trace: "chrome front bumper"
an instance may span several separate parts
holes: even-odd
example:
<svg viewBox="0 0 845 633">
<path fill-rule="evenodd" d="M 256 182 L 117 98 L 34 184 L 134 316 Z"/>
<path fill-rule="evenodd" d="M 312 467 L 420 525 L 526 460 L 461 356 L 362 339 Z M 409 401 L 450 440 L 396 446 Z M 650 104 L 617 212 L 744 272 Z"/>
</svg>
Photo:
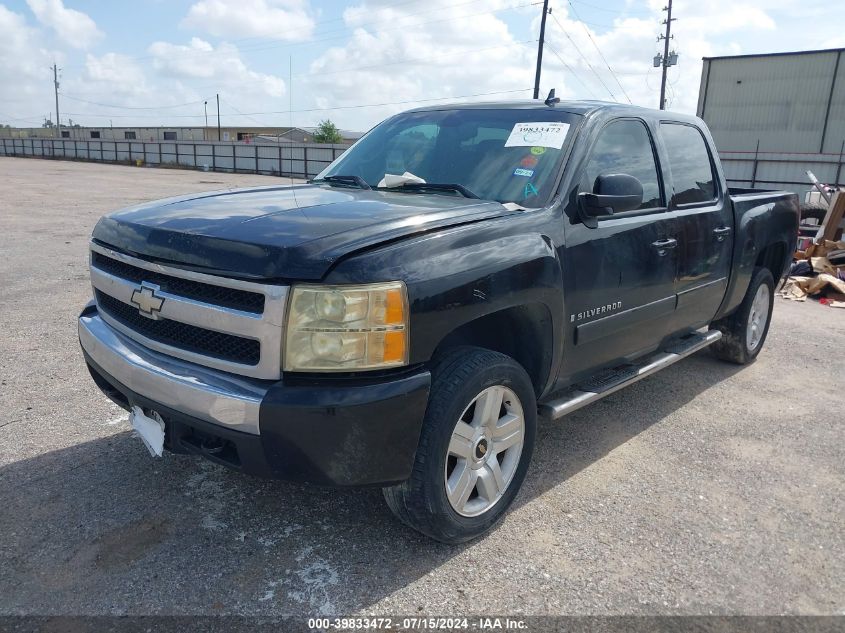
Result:
<svg viewBox="0 0 845 633">
<path fill-rule="evenodd" d="M 234 430 L 259 435 L 259 413 L 260 405 L 267 391 L 266 384 L 253 379 L 243 378 L 164 355 L 147 349 L 112 328 L 95 312 L 86 312 L 79 318 L 78 329 L 81 346 L 92 362 L 119 383 L 139 395 L 190 416 Z"/>
</svg>

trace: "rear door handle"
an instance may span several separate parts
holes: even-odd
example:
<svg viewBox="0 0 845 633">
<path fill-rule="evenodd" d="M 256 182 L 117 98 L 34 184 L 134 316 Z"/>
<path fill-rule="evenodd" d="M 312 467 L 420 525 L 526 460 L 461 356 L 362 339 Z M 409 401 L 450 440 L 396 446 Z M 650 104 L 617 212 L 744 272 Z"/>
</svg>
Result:
<svg viewBox="0 0 845 633">
<path fill-rule="evenodd" d="M 658 256 L 664 256 L 668 250 L 673 249 L 677 247 L 677 240 L 673 238 L 668 238 L 666 239 L 658 240 L 652 243 L 652 245 L 658 252 Z"/>
<path fill-rule="evenodd" d="M 730 227 L 726 227 L 722 227 L 714 228 L 713 232 L 718 242 L 724 241 L 729 234 L 730 234 L 732 230 Z"/>
</svg>

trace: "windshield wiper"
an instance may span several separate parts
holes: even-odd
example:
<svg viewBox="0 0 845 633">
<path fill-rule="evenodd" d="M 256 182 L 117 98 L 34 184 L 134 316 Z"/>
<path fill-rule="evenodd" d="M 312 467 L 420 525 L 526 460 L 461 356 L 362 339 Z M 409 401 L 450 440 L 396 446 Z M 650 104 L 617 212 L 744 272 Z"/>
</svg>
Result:
<svg viewBox="0 0 845 633">
<path fill-rule="evenodd" d="M 326 182 L 330 184 L 338 184 L 356 187 L 360 189 L 370 190 L 371 186 L 362 178 L 356 175 L 330 175 L 319 179 L 314 179 L 309 182 L 314 183 Z"/>
<path fill-rule="evenodd" d="M 408 182 L 396 187 L 391 187 L 388 189 L 397 189 L 409 191 L 453 191 L 458 193 L 467 198 L 476 199 L 480 199 L 479 196 L 466 187 L 460 184 L 446 183 L 426 183 Z M 387 189 L 383 187 L 382 189 Z"/>
</svg>

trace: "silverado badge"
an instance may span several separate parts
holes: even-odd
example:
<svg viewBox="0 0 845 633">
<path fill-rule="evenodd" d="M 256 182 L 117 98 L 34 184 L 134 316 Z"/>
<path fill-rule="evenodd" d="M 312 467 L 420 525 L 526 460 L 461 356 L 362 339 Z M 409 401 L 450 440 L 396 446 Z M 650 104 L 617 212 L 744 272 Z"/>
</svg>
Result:
<svg viewBox="0 0 845 633">
<path fill-rule="evenodd" d="M 577 322 L 597 316 L 616 311 L 622 308 L 622 301 L 615 301 L 605 305 L 599 306 L 576 313 L 570 314 L 570 322 Z"/>
</svg>

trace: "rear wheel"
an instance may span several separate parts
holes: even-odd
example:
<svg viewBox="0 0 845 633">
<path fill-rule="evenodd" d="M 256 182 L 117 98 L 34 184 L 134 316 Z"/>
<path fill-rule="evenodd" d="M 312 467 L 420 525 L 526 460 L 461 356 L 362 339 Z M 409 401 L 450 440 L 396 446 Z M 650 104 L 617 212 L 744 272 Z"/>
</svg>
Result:
<svg viewBox="0 0 845 633">
<path fill-rule="evenodd" d="M 720 330 L 724 336 L 710 347 L 719 359 L 741 364 L 747 364 L 754 360 L 761 350 L 766 338 L 771 321 L 774 293 L 774 282 L 771 272 L 765 268 L 756 268 L 745 297 L 737 310 L 727 317 L 711 324 L 712 328 Z"/>
<path fill-rule="evenodd" d="M 532 383 L 522 366 L 508 356 L 488 350 L 466 347 L 451 352 L 437 363 L 433 370 L 431 393 L 413 471 L 410 480 L 384 490 L 385 500 L 398 518 L 411 527 L 437 540 L 448 543 L 460 543 L 481 535 L 499 520 L 515 497 L 524 479 L 533 449 L 536 423 L 536 403 Z"/>
</svg>

